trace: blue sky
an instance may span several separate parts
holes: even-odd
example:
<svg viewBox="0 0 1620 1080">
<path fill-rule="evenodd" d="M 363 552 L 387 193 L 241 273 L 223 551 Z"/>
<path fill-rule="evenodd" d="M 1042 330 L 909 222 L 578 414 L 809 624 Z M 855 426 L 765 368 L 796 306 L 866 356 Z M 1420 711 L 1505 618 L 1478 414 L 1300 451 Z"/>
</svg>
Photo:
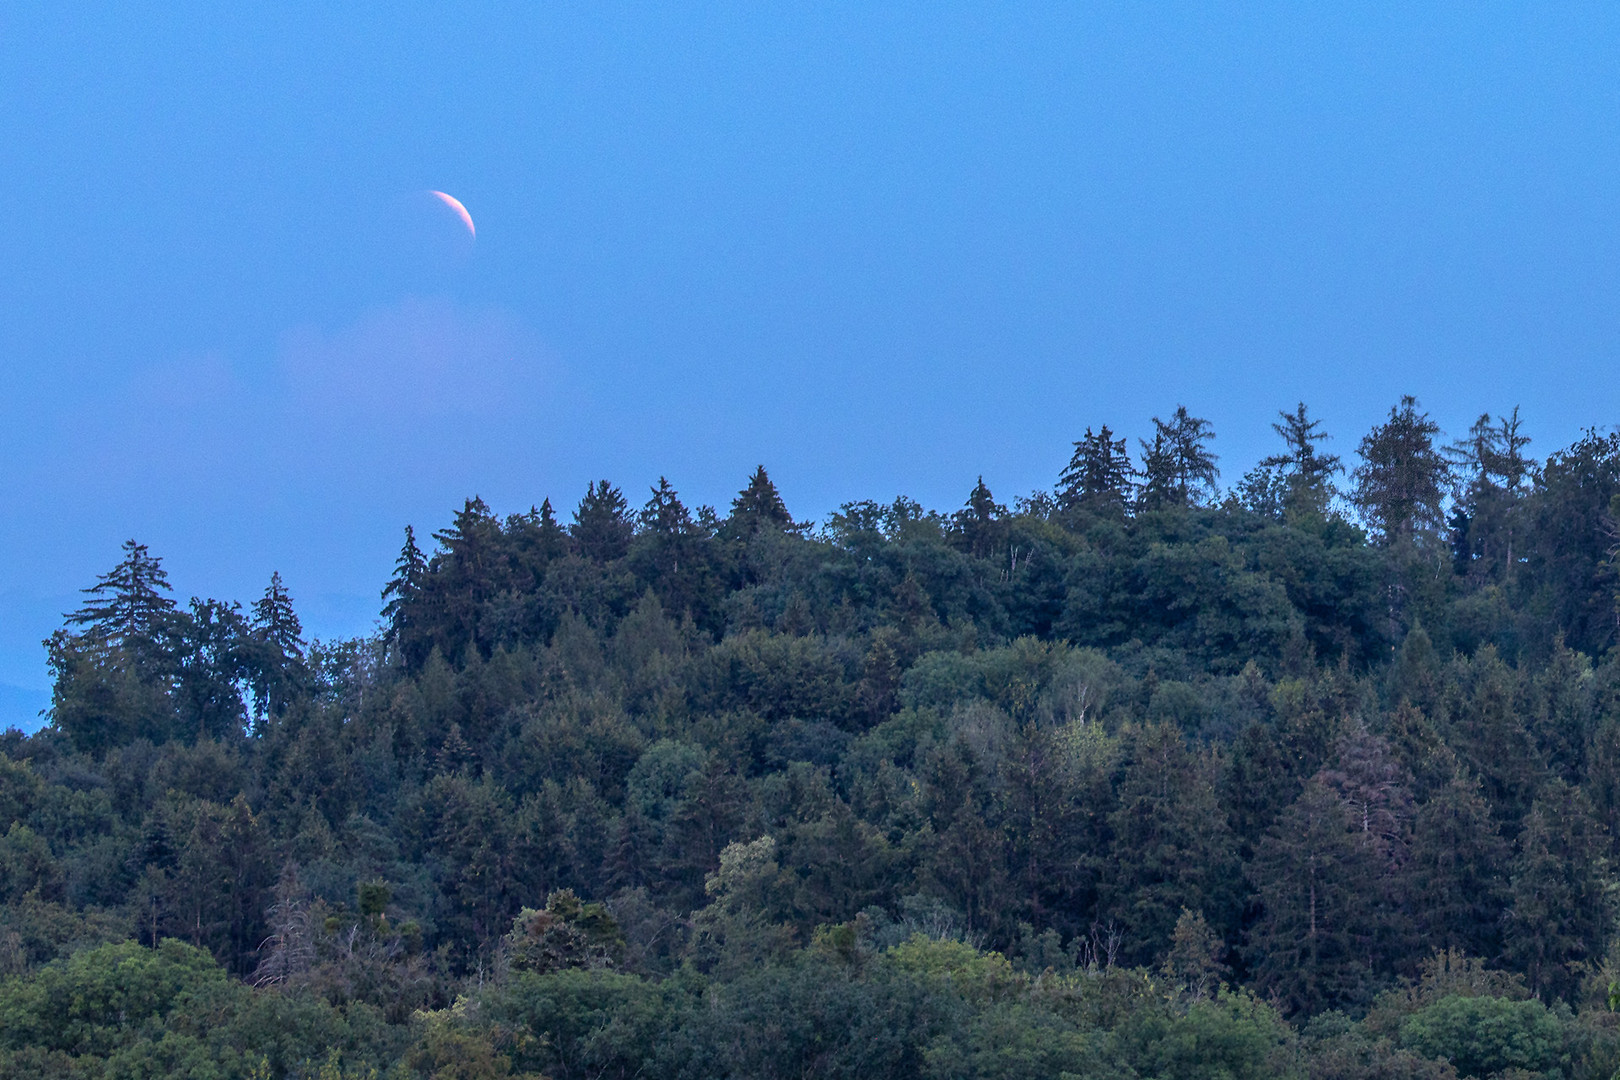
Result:
<svg viewBox="0 0 1620 1080">
<path fill-rule="evenodd" d="M 1620 338 L 1620 10 L 1610 5 L 1207 4 L 535 4 L 500 5 L 131 4 L 17 3 L 0 7 L 0 451 L 0 723 L 31 718 L 49 687 L 39 642 L 131 536 L 163 556 L 179 593 L 250 600 L 279 569 L 315 634 L 366 633 L 405 524 L 434 529 L 474 492 L 505 513 L 549 497 L 566 510 L 598 476 L 620 483 L 637 503 L 662 473 L 693 503 L 723 504 L 763 462 L 798 515 L 819 518 L 844 500 L 908 494 L 938 508 L 959 505 L 980 472 L 1002 500 L 1050 484 L 1088 423 L 1137 435 L 1180 402 L 1213 421 L 1228 483 L 1271 449 L 1274 411 L 1304 399 L 1346 455 L 1401 393 L 1413 393 L 1454 433 L 1480 412 L 1521 408 L 1541 454 L 1617 419 L 1616 343 Z M 475 244 L 428 189 L 457 195 L 478 222 Z"/>
</svg>

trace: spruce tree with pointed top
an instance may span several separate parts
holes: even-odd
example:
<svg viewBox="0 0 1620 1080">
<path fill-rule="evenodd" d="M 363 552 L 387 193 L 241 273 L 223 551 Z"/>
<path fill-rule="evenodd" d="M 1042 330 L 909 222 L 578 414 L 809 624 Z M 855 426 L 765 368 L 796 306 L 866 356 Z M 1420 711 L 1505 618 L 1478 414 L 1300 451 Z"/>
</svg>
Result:
<svg viewBox="0 0 1620 1080">
<path fill-rule="evenodd" d="M 253 643 L 250 680 L 254 701 L 254 715 L 259 719 L 267 715 L 278 716 L 285 711 L 307 675 L 302 627 L 279 572 L 274 572 L 263 596 L 252 604 L 250 626 Z"/>
<path fill-rule="evenodd" d="M 47 662 L 53 676 L 51 722 L 80 749 L 96 754 L 142 737 L 161 743 L 171 736 L 175 723 L 175 697 L 187 619 L 166 594 L 171 589 L 161 563 L 145 545 L 129 539 L 122 547 L 124 559 L 84 591 L 91 598 L 78 610 L 66 616 L 67 624 L 46 640 Z M 69 627 L 83 627 L 77 634 Z"/>
<path fill-rule="evenodd" d="M 542 501 L 535 523 L 542 556 L 549 561 L 562 555 L 567 549 L 567 532 L 558 522 L 549 497 Z"/>
<path fill-rule="evenodd" d="M 165 594 L 172 590 L 160 559 L 151 555 L 147 546 L 132 539 L 121 545 L 125 556 L 111 571 L 98 577 L 95 584 L 83 590 L 90 597 L 80 609 L 65 617 L 69 625 L 86 626 L 85 637 L 104 643 L 115 645 L 138 657 L 151 658 L 164 651 L 177 617 L 176 602 Z"/>
<path fill-rule="evenodd" d="M 961 546 L 974 556 L 980 558 L 987 557 L 1001 549 L 1001 541 L 1006 532 L 1006 507 L 996 502 L 981 474 L 964 507 L 952 516 L 952 530 Z"/>
<path fill-rule="evenodd" d="M 1522 557 L 1523 505 L 1536 474 L 1535 463 L 1524 453 L 1531 440 L 1524 432 L 1517 405 L 1510 413 L 1493 421 L 1489 413 L 1480 415 L 1466 437 L 1447 448 L 1457 473 L 1457 499 L 1451 520 L 1454 569 L 1478 581 L 1510 581 L 1517 558 Z"/>
<path fill-rule="evenodd" d="M 1313 1013 L 1323 1009 L 1352 1007 L 1368 1002 L 1378 987 L 1380 973 L 1367 967 L 1366 943 L 1377 935 L 1376 852 L 1361 843 L 1350 807 L 1326 784 L 1314 779 L 1277 819 L 1257 848 L 1247 874 L 1254 883 L 1259 914 L 1250 932 L 1246 954 L 1260 992 L 1273 996 L 1287 1013 Z"/>
<path fill-rule="evenodd" d="M 419 627 L 424 586 L 428 571 L 427 559 L 416 543 L 413 526 L 406 525 L 404 543 L 395 564 L 394 576 L 385 584 L 381 595 L 385 602 L 381 615 L 386 622 L 388 639 L 410 666 L 419 665 L 426 657 L 427 648 Z"/>
<path fill-rule="evenodd" d="M 1284 510 L 1291 515 L 1325 515 L 1335 493 L 1332 477 L 1344 469 L 1338 456 L 1318 452 L 1316 444 L 1331 438 L 1326 432 L 1318 431 L 1322 421 L 1309 418 L 1306 405 L 1301 401 L 1292 413 L 1279 411 L 1280 422 L 1272 422 L 1272 428 L 1285 442 L 1286 452 L 1265 457 L 1259 464 L 1263 468 L 1278 469 L 1285 487 Z"/>
<path fill-rule="evenodd" d="M 274 572 L 263 596 L 252 604 L 252 627 L 257 634 L 277 648 L 286 658 L 303 660 L 305 643 L 302 637 L 302 628 L 291 599 L 279 572 Z"/>
<path fill-rule="evenodd" d="M 776 531 L 794 531 L 798 528 L 792 519 L 778 490 L 769 477 L 764 466 L 760 464 L 746 485 L 733 500 L 727 522 L 731 533 L 742 536 L 750 536 L 764 529 Z"/>
<path fill-rule="evenodd" d="M 1141 481 L 1137 488 L 1135 508 L 1137 512 L 1161 510 L 1183 505 L 1177 488 L 1174 456 L 1164 431 L 1155 431 L 1152 441 L 1139 440 L 1142 452 Z"/>
<path fill-rule="evenodd" d="M 605 479 L 590 485 L 575 512 L 573 523 L 569 531 L 580 554 L 591 561 L 604 563 L 623 557 L 627 553 L 634 531 L 634 526 L 624 494 Z"/>
<path fill-rule="evenodd" d="M 1178 406 L 1169 422 L 1153 417 L 1155 432 L 1151 442 L 1142 441 L 1144 482 L 1139 502 L 1146 509 L 1189 507 L 1206 503 L 1216 496 L 1218 478 L 1217 457 L 1207 446 L 1216 437 L 1209 420 L 1191 416 L 1185 406 Z"/>
<path fill-rule="evenodd" d="M 1422 542 L 1434 538 L 1445 523 L 1443 513 L 1444 498 L 1452 478 L 1452 465 L 1435 442 L 1441 429 L 1426 413 L 1420 412 L 1416 398 L 1407 394 L 1392 408 L 1385 423 L 1376 427 L 1362 439 L 1358 452 L 1363 462 L 1351 473 L 1355 484 L 1351 498 L 1380 542 L 1387 546 Z"/>
<path fill-rule="evenodd" d="M 1556 778 L 1548 782 L 1525 820 L 1511 868 L 1510 905 L 1504 923 L 1505 951 L 1510 962 L 1525 972 L 1530 987 L 1540 995 L 1573 999 L 1584 973 L 1602 962 L 1616 906 L 1608 873 L 1608 840 L 1584 793 Z"/>
<path fill-rule="evenodd" d="M 666 608 L 672 612 L 689 614 L 701 624 L 707 625 L 720 600 L 714 594 L 715 577 L 709 556 L 712 549 L 712 537 L 692 516 L 667 478 L 661 477 L 639 517 L 641 528 L 633 543 L 631 564 L 642 578 L 657 591 Z"/>
<path fill-rule="evenodd" d="M 1056 499 L 1058 509 L 1065 512 L 1082 511 L 1109 518 L 1123 518 L 1132 503 L 1135 473 L 1123 437 L 1116 438 L 1106 423 L 1095 434 L 1089 426 L 1082 439 L 1074 443 L 1074 452 L 1068 465 L 1060 476 Z"/>
</svg>

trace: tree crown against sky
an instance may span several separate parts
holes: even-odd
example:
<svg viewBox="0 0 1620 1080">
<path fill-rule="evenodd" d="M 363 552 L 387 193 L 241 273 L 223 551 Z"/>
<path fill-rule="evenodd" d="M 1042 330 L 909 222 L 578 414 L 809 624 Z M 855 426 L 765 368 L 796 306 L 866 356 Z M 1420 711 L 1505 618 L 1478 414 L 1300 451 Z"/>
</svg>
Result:
<svg viewBox="0 0 1620 1080">
<path fill-rule="evenodd" d="M 171 599 L 161 558 L 134 542 L 52 641 L 53 726 L 0 740 L 0 971 L 0 1065 L 67 1053 L 94 1064 L 198 1044 L 264 1054 L 270 1073 L 308 1068 L 262 1039 L 266 1012 L 300 1003 L 289 1023 L 342 1058 L 425 1073 L 452 1059 L 565 1076 L 605 1067 L 745 1074 L 858 1045 L 860 1075 L 977 1075 L 1015 1046 L 1016 1068 L 1170 1075 L 1177 1030 L 1192 1040 L 1184 1075 L 1208 1070 L 1213 1039 L 1243 1075 L 1448 1075 L 1447 1068 L 1620 1067 L 1598 970 L 1612 950 L 1620 810 L 1620 658 L 1613 614 L 1619 590 L 1610 508 L 1620 496 L 1620 438 L 1593 434 L 1532 464 L 1513 414 L 1477 425 L 1426 532 L 1392 536 L 1412 519 L 1397 480 L 1443 451 L 1440 432 L 1408 398 L 1367 439 L 1341 499 L 1322 428 L 1302 405 L 1279 416 L 1269 480 L 1212 492 L 1211 426 L 1180 408 L 1131 463 L 1111 426 L 1087 428 L 1054 492 L 1004 502 L 977 476 L 954 511 L 853 501 L 819 529 L 799 525 L 764 468 L 754 470 L 723 518 L 661 477 L 638 508 L 611 482 L 593 482 L 566 529 L 549 502 L 506 516 L 469 497 L 423 551 L 409 529 L 372 638 L 307 640 L 292 589 L 278 572 L 253 604 Z M 68 1038 L 33 994 L 101 994 L 119 969 L 148 982 L 119 993 L 150 1021 Z M 158 985 L 209 996 L 210 1011 L 166 1003 Z M 146 626 L 155 647 L 137 664 L 122 626 Z M 609 1045 L 578 1034 L 600 1021 L 617 1033 Z"/>
</svg>

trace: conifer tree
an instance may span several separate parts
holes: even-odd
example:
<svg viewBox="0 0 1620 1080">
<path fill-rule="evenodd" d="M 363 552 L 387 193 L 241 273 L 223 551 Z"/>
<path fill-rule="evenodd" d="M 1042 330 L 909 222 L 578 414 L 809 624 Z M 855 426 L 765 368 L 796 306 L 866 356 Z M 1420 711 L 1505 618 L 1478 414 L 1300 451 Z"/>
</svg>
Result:
<svg viewBox="0 0 1620 1080">
<path fill-rule="evenodd" d="M 1583 969 L 1601 960 L 1614 913 L 1614 900 L 1607 882 L 1607 839 L 1584 794 L 1556 778 L 1549 782 L 1525 819 L 1512 869 L 1510 903 L 1505 926 L 1506 956 L 1526 975 L 1529 986 L 1539 994 L 1569 999 L 1577 988 Z"/>
<path fill-rule="evenodd" d="M 172 590 L 160 559 L 151 555 L 147 546 L 132 539 L 123 544 L 124 559 L 109 572 L 98 577 L 96 584 L 83 590 L 91 597 L 79 610 L 67 616 L 68 624 L 88 627 L 85 635 L 97 641 L 118 646 L 136 655 L 151 656 L 163 650 L 166 636 L 174 629 L 176 603 L 165 594 Z"/>
<path fill-rule="evenodd" d="M 450 527 L 433 533 L 440 549 L 429 566 L 440 574 L 443 588 L 452 593 L 460 592 L 482 597 L 498 589 L 502 569 L 501 525 L 481 497 L 475 496 L 466 500 L 462 509 L 457 512 Z"/>
<path fill-rule="evenodd" d="M 1406 394 L 1390 412 L 1388 419 L 1362 439 L 1358 451 L 1363 463 L 1352 472 L 1355 485 L 1351 499 L 1381 542 L 1387 546 L 1435 537 L 1444 523 L 1442 506 L 1452 475 L 1451 465 L 1434 441 L 1441 430 L 1420 408 L 1415 398 Z"/>
<path fill-rule="evenodd" d="M 1234 840 L 1219 806 L 1208 764 L 1192 755 L 1177 727 L 1159 722 L 1142 729 L 1130 744 L 1131 761 L 1119 785 L 1119 806 L 1107 819 L 1114 837 L 1114 856 L 1104 887 L 1106 915 L 1119 921 L 1126 931 L 1123 954 L 1128 962 L 1148 962 L 1162 955 L 1169 946 L 1177 920 L 1184 909 L 1210 913 L 1223 925 L 1234 915 L 1238 898 L 1233 887 L 1237 874 Z"/>
<path fill-rule="evenodd" d="M 546 497 L 539 508 L 537 522 L 540 538 L 547 558 L 553 558 L 563 553 L 566 544 L 567 534 L 557 520 L 550 500 Z"/>
<path fill-rule="evenodd" d="M 1576 443 L 1549 456 L 1538 471 L 1532 495 L 1524 500 L 1523 574 L 1518 576 L 1519 587 L 1549 606 L 1539 620 L 1562 631 L 1570 647 L 1594 656 L 1611 648 L 1620 637 L 1620 562 L 1615 541 L 1620 537 L 1615 496 L 1620 494 L 1620 432 L 1587 431 Z"/>
<path fill-rule="evenodd" d="M 276 647 L 285 658 L 302 660 L 304 654 L 305 643 L 301 637 L 302 627 L 279 572 L 273 572 L 271 580 L 262 597 L 252 605 L 252 629 L 263 639 Z"/>
<path fill-rule="evenodd" d="M 1135 509 L 1139 512 L 1165 509 L 1181 505 L 1176 483 L 1174 454 L 1163 431 L 1157 429 L 1151 442 L 1139 440 L 1142 453 L 1141 480 L 1137 488 Z"/>
<path fill-rule="evenodd" d="M 1218 477 L 1217 457 L 1207 446 L 1215 437 L 1212 425 L 1205 419 L 1191 417 L 1184 405 L 1178 407 L 1165 431 L 1174 466 L 1178 494 L 1184 505 L 1192 505 L 1215 497 Z M 1156 428 L 1162 423 L 1155 417 Z"/>
<path fill-rule="evenodd" d="M 651 496 L 640 515 L 640 523 L 643 531 L 663 541 L 683 539 L 696 535 L 696 526 L 689 512 L 667 479 L 661 476 L 657 486 L 651 489 Z"/>
<path fill-rule="evenodd" d="M 1495 957 L 1500 950 L 1501 918 L 1506 902 L 1506 849 L 1477 780 L 1459 771 L 1416 811 L 1406 883 L 1418 933 L 1429 946 L 1438 949 L 1456 949 L 1473 956 Z"/>
<path fill-rule="evenodd" d="M 1259 847 L 1248 871 L 1257 891 L 1262 911 L 1250 935 L 1248 954 L 1260 990 L 1275 995 L 1288 1011 L 1315 1012 L 1325 1008 L 1352 1006 L 1369 1000 L 1376 987 L 1376 973 L 1367 963 L 1367 945 L 1376 936 L 1377 872 L 1374 853 L 1359 841 L 1349 807 L 1327 784 L 1314 780 L 1279 818 Z"/>
<path fill-rule="evenodd" d="M 81 609 L 65 617 L 68 625 L 85 627 L 79 634 L 62 627 L 45 642 L 49 667 L 53 673 L 52 722 L 80 748 L 98 753 L 142 736 L 161 743 L 172 735 L 175 720 L 173 694 L 178 677 L 187 617 L 166 594 L 171 589 L 160 562 L 144 545 L 130 539 L 123 546 L 124 560 L 85 591 L 91 597 Z"/>
<path fill-rule="evenodd" d="M 512 559 L 499 521 L 480 497 L 468 498 L 448 528 L 434 533 L 439 549 L 429 562 L 429 572 L 423 580 L 423 605 L 431 611 L 433 640 L 451 660 L 461 658 L 470 646 L 486 656 L 492 651 L 484 617 L 486 604 L 512 584 Z"/>
<path fill-rule="evenodd" d="M 542 579 L 549 564 L 568 550 L 568 536 L 557 520 L 549 499 L 545 499 L 538 508 L 532 507 L 526 514 L 508 516 L 505 531 L 507 545 L 511 550 L 514 571 L 518 571 L 514 585 L 519 588 L 531 587 Z"/>
<path fill-rule="evenodd" d="M 1505 581 L 1511 578 L 1516 560 L 1522 556 L 1522 505 L 1535 474 L 1535 466 L 1523 450 L 1532 441 L 1524 432 L 1518 408 L 1493 422 L 1489 414 L 1482 414 L 1470 429 L 1468 436 L 1449 447 L 1457 475 L 1459 498 L 1451 520 L 1454 566 L 1460 574 Z"/>
<path fill-rule="evenodd" d="M 1174 926 L 1170 947 L 1160 969 L 1162 976 L 1177 989 L 1183 1000 L 1193 1003 L 1214 997 L 1231 973 L 1224 959 L 1226 948 L 1221 939 L 1210 927 L 1202 914 L 1183 908 Z"/>
<path fill-rule="evenodd" d="M 764 466 L 760 464 L 746 486 L 733 501 L 728 520 L 737 534 L 747 536 L 763 529 L 792 532 L 796 527 L 776 487 L 769 477 Z"/>
<path fill-rule="evenodd" d="M 628 504 L 622 492 L 604 479 L 590 486 L 576 510 L 570 532 L 581 555 L 596 562 L 608 562 L 621 557 L 627 553 L 634 529 L 628 510 Z"/>
<path fill-rule="evenodd" d="M 1330 438 L 1325 432 L 1317 431 L 1322 421 L 1309 419 L 1304 402 L 1300 402 L 1293 413 L 1279 412 L 1280 422 L 1274 422 L 1271 427 L 1285 442 L 1286 452 L 1262 459 L 1260 466 L 1278 469 L 1286 487 L 1284 510 L 1297 515 L 1308 514 L 1321 515 L 1326 513 L 1334 492 L 1332 477 L 1344 468 L 1337 456 L 1317 452 L 1315 444 Z"/>
<path fill-rule="evenodd" d="M 406 525 L 405 530 L 405 542 L 396 561 L 394 575 L 383 588 L 382 597 L 385 602 L 381 616 L 388 622 L 390 637 L 397 643 L 401 642 L 408 632 L 414 628 L 414 608 L 420 601 L 428 568 L 426 558 L 416 543 L 412 526 Z"/>
<path fill-rule="evenodd" d="M 1126 438 L 1117 438 L 1106 424 L 1096 434 L 1088 427 L 1082 439 L 1074 443 L 1074 452 L 1067 467 L 1060 476 L 1056 499 L 1059 510 L 1066 512 L 1081 510 L 1106 517 L 1122 518 L 1132 503 L 1135 472 L 1126 449 Z"/>
<path fill-rule="evenodd" d="M 1140 440 L 1143 455 L 1142 484 L 1138 497 L 1138 506 L 1144 510 L 1200 505 L 1214 497 L 1218 478 L 1217 459 L 1207 446 L 1215 437 L 1210 421 L 1191 416 L 1185 406 L 1179 406 L 1169 422 L 1153 417 L 1154 431 L 1153 441 Z"/>
<path fill-rule="evenodd" d="M 306 644 L 302 638 L 302 629 L 291 599 L 279 574 L 275 572 L 263 596 L 252 605 L 251 628 L 255 654 L 248 665 L 250 685 L 253 692 L 255 716 L 278 715 L 284 712 L 307 673 L 304 663 Z"/>
<path fill-rule="evenodd" d="M 952 528 L 961 543 L 973 556 L 981 558 L 987 557 L 999 550 L 1005 530 L 1006 507 L 996 502 L 990 490 L 980 476 L 964 507 L 952 516 Z"/>
</svg>

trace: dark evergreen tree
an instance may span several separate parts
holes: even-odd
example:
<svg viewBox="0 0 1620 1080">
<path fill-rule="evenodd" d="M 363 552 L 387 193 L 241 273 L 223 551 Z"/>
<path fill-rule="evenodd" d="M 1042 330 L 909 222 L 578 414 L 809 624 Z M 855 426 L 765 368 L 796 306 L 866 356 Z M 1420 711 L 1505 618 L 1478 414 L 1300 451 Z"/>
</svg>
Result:
<svg viewBox="0 0 1620 1080">
<path fill-rule="evenodd" d="M 549 499 L 545 499 L 538 509 L 532 507 L 526 514 L 508 516 L 505 532 L 518 575 L 513 584 L 523 589 L 531 589 L 539 586 L 550 563 L 568 551 L 568 535 L 557 520 Z"/>
<path fill-rule="evenodd" d="M 1321 421 L 1308 419 L 1306 406 L 1301 401 L 1293 413 L 1279 412 L 1280 422 L 1274 422 L 1271 427 L 1285 441 L 1286 451 L 1267 457 L 1260 462 L 1261 467 L 1277 469 L 1285 487 L 1283 506 L 1291 515 L 1325 515 L 1335 493 L 1332 477 L 1343 469 L 1338 456 L 1319 453 L 1315 444 L 1330 438 L 1325 432 L 1318 431 Z"/>
<path fill-rule="evenodd" d="M 759 465 L 746 486 L 733 501 L 727 521 L 733 533 L 742 536 L 750 536 L 762 529 L 777 531 L 793 531 L 796 527 L 776 487 L 769 477 L 763 465 Z"/>
<path fill-rule="evenodd" d="M 590 486 L 575 512 L 570 533 L 581 555 L 596 562 L 608 562 L 622 557 L 627 553 L 634 529 L 627 502 L 621 491 L 604 479 Z"/>
<path fill-rule="evenodd" d="M 678 615 L 686 614 L 708 629 L 720 607 L 716 592 L 716 577 L 711 564 L 712 536 L 694 520 L 667 479 L 661 477 L 640 515 L 641 530 L 634 542 L 632 563 L 640 577 L 657 591 L 665 607 Z"/>
<path fill-rule="evenodd" d="M 1358 451 L 1363 463 L 1354 470 L 1352 500 L 1380 541 L 1387 545 L 1435 538 L 1444 524 L 1443 501 L 1452 477 L 1451 465 L 1435 442 L 1441 430 L 1426 414 L 1419 412 L 1417 399 L 1407 394 L 1391 411 L 1387 420 L 1362 439 Z"/>
<path fill-rule="evenodd" d="M 1176 461 L 1171 447 L 1164 431 L 1157 431 L 1151 442 L 1139 440 L 1142 452 L 1142 464 L 1139 472 L 1140 480 L 1136 493 L 1136 511 L 1160 510 L 1181 505 L 1176 477 Z"/>
<path fill-rule="evenodd" d="M 1106 424 L 1096 434 L 1088 427 L 1082 439 L 1074 443 L 1074 452 L 1067 467 L 1060 476 L 1055 499 L 1058 509 L 1065 512 L 1081 510 L 1107 518 L 1123 518 L 1132 504 L 1135 472 L 1126 449 L 1125 437 L 1116 438 Z"/>
<path fill-rule="evenodd" d="M 484 621 L 488 603 L 512 584 L 512 568 L 509 548 L 500 524 L 481 497 L 468 498 L 449 528 L 434 533 L 439 549 L 429 562 L 429 572 L 423 581 L 423 607 L 431 614 L 432 642 L 450 657 L 462 657 L 470 646 L 486 658 L 495 647 Z"/>
<path fill-rule="evenodd" d="M 275 572 L 262 597 L 253 604 L 251 625 L 255 633 L 278 650 L 285 658 L 303 660 L 305 644 L 302 637 L 302 627 L 279 572 Z"/>
<path fill-rule="evenodd" d="M 1191 417 L 1185 406 L 1179 406 L 1169 422 L 1154 417 L 1154 434 L 1151 441 L 1140 440 L 1142 452 L 1141 483 L 1138 490 L 1137 505 L 1139 509 L 1148 510 L 1195 506 L 1214 499 L 1218 474 L 1216 458 L 1206 445 L 1216 437 L 1208 420 Z"/>
<path fill-rule="evenodd" d="M 1350 807 L 1325 783 L 1313 780 L 1279 819 L 1259 846 L 1249 870 L 1260 904 L 1260 915 L 1250 933 L 1247 955 L 1260 991 L 1275 995 L 1290 1012 L 1310 1012 L 1365 1003 L 1379 987 L 1379 971 L 1368 966 L 1367 947 L 1378 935 L 1379 875 L 1375 852 L 1361 841 Z"/>
<path fill-rule="evenodd" d="M 418 624 L 422 612 L 420 608 L 428 566 L 426 558 L 416 543 L 412 526 L 406 525 L 405 542 L 396 561 L 394 575 L 384 587 L 381 595 L 385 602 L 381 617 L 387 622 L 390 640 L 418 665 L 426 657 L 414 655 L 420 647 L 421 629 Z"/>
<path fill-rule="evenodd" d="M 959 545 L 975 557 L 985 558 L 1001 552 L 1007 533 L 1005 521 L 1006 508 L 996 502 L 981 476 L 970 494 L 965 506 L 952 517 L 952 532 Z"/>
<path fill-rule="evenodd" d="M 1459 772 L 1416 811 L 1405 889 L 1414 914 L 1415 928 L 1428 948 L 1455 949 L 1472 956 L 1494 957 L 1500 954 L 1502 914 L 1507 904 L 1506 850 L 1477 781 Z"/>
<path fill-rule="evenodd" d="M 175 715 L 172 694 L 176 684 L 185 616 L 165 594 L 171 589 L 161 563 L 145 546 L 131 539 L 123 545 L 124 560 L 85 591 L 91 597 L 82 608 L 66 617 L 67 624 L 85 628 L 76 634 L 64 627 L 45 642 L 48 662 L 54 678 L 51 714 L 53 724 L 83 750 L 102 752 L 141 736 L 160 743 L 172 735 Z"/>
<path fill-rule="evenodd" d="M 1125 933 L 1120 958 L 1129 963 L 1149 963 L 1165 955 L 1182 910 L 1205 913 L 1221 928 L 1234 926 L 1239 897 L 1234 887 L 1238 877 L 1233 838 L 1219 806 L 1208 761 L 1201 761 L 1190 752 L 1179 730 L 1162 722 L 1142 729 L 1131 739 L 1128 765 L 1119 786 L 1118 807 L 1108 819 L 1113 838 L 1113 856 L 1104 883 L 1103 915 L 1118 921 Z"/>
<path fill-rule="evenodd" d="M 1255 847 L 1270 829 L 1279 815 L 1299 793 L 1301 781 L 1294 776 L 1286 750 L 1272 724 L 1257 720 L 1245 727 L 1230 750 L 1222 783 L 1222 799 L 1241 856 L 1246 860 L 1252 857 Z"/>
<path fill-rule="evenodd" d="M 1450 689 L 1455 696 L 1447 705 L 1452 727 L 1447 733 L 1447 743 L 1472 773 L 1479 777 L 1495 814 L 1511 834 L 1531 804 L 1546 767 L 1532 735 L 1529 716 L 1520 708 L 1522 691 L 1520 673 L 1505 663 L 1493 647 L 1484 646 L 1468 661 L 1458 661 Z"/>
<path fill-rule="evenodd" d="M 1041 926 L 1067 937 L 1087 933 L 1096 916 L 1099 880 L 1109 859 L 1107 815 L 1112 807 L 1109 765 L 1076 760 L 1073 743 L 1076 729 L 1029 725 L 1022 730 L 1000 770 L 1013 890 L 1018 902 L 1017 916 L 1034 927 Z"/>
<path fill-rule="evenodd" d="M 1572 999 L 1584 971 L 1601 960 L 1614 913 L 1613 893 L 1607 881 L 1608 839 L 1583 792 L 1556 779 L 1549 782 L 1525 819 L 1512 867 L 1509 907 L 1504 930 L 1506 955 L 1537 993 L 1554 998 Z"/>
<path fill-rule="evenodd" d="M 1454 561 L 1458 572 L 1486 580 L 1509 581 L 1517 559 L 1522 558 L 1522 506 L 1536 472 L 1523 450 L 1532 441 L 1523 431 L 1517 406 L 1510 415 L 1491 420 L 1490 414 L 1481 415 L 1471 428 L 1468 437 L 1449 448 L 1458 473 L 1458 501 L 1451 521 Z"/>
<path fill-rule="evenodd" d="M 91 597 L 79 610 L 67 616 L 67 624 L 85 627 L 84 635 L 97 642 L 116 646 L 140 663 L 159 663 L 165 655 L 176 618 L 176 603 L 166 594 L 172 590 L 160 559 L 151 555 L 147 546 L 129 539 L 123 544 L 124 558 L 113 570 L 99 576 L 95 584 L 83 590 Z"/>
<path fill-rule="evenodd" d="M 273 573 L 271 581 L 263 596 L 252 605 L 251 642 L 244 642 L 245 658 L 256 718 L 282 715 L 307 677 L 305 650 L 301 624 L 279 573 Z"/>
<path fill-rule="evenodd" d="M 642 530 L 664 542 L 685 540 L 697 535 L 697 527 L 675 490 L 664 477 L 660 477 L 658 485 L 651 490 L 651 497 L 639 516 Z"/>
<path fill-rule="evenodd" d="M 1620 584 L 1620 566 L 1610 553 L 1615 544 L 1611 503 L 1620 492 L 1620 431 L 1602 435 L 1589 430 L 1577 443 L 1551 455 L 1543 465 L 1533 494 L 1527 499 L 1524 509 L 1527 520 L 1521 594 L 1543 612 L 1532 624 L 1541 630 L 1544 644 L 1560 629 L 1570 646 L 1593 656 L 1613 646 L 1620 628 L 1620 606 L 1616 602 Z"/>
<path fill-rule="evenodd" d="M 894 632 L 888 628 L 882 628 L 872 636 L 871 644 L 864 659 L 862 679 L 859 691 L 860 704 L 865 712 L 867 721 L 872 724 L 880 723 L 894 712 L 898 707 L 897 694 L 900 685 L 901 669 L 893 646 Z"/>
</svg>

